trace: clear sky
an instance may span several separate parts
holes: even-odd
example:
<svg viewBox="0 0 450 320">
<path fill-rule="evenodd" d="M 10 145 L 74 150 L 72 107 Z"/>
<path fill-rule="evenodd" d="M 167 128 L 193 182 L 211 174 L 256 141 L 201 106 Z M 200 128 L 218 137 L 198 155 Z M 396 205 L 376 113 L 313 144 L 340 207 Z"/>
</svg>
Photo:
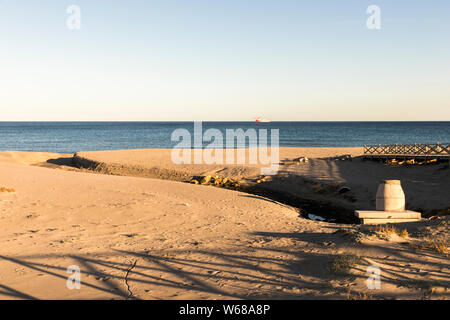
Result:
<svg viewBox="0 0 450 320">
<path fill-rule="evenodd" d="M 450 0 L 394 0 L 310 0 L 69 0 L 0 0 L 0 121 L 17 120 L 156 120 L 251 120 L 257 116 L 275 120 L 450 120 Z M 370 30 L 366 27 L 367 7 L 374 4 L 381 8 L 381 30 Z M 66 23 L 68 6 L 75 4 L 81 8 L 81 30 L 68 30 Z"/>
</svg>

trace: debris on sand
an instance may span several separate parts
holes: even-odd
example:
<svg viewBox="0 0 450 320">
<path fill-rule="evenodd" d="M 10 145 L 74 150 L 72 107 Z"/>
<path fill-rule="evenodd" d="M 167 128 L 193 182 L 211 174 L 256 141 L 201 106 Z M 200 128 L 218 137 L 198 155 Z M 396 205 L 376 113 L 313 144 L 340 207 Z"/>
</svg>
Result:
<svg viewBox="0 0 450 320">
<path fill-rule="evenodd" d="M 348 154 L 344 154 L 346 155 L 341 155 L 325 158 L 326 160 L 339 161 L 351 161 L 353 160 L 352 155 Z"/>
<path fill-rule="evenodd" d="M 308 214 L 308 218 L 311 220 L 318 221 L 325 221 L 326 219 L 320 216 L 319 216 L 312 214 Z"/>
<path fill-rule="evenodd" d="M 205 176 L 195 177 L 190 181 L 190 183 L 195 184 L 210 185 L 218 187 L 222 187 L 230 189 L 238 189 L 240 185 L 240 182 L 236 180 L 226 177 L 221 177 L 217 176 L 213 177 L 209 175 Z"/>
</svg>

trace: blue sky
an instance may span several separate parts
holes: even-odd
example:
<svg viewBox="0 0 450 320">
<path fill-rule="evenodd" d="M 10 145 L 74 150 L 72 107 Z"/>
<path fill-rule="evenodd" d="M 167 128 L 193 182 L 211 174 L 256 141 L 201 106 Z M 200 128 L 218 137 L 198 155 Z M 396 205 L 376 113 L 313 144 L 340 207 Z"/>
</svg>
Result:
<svg viewBox="0 0 450 320">
<path fill-rule="evenodd" d="M 450 2 L 446 0 L 423 1 L 389 0 L 300 1 L 236 0 L 149 0 L 145 1 L 63 0 L 0 0 L 0 120 L 251 120 L 257 116 L 277 120 L 450 120 Z M 81 30 L 68 30 L 66 9 L 71 5 L 78 5 L 81 10 Z M 378 5 L 381 9 L 381 30 L 367 30 L 368 5 Z"/>
</svg>

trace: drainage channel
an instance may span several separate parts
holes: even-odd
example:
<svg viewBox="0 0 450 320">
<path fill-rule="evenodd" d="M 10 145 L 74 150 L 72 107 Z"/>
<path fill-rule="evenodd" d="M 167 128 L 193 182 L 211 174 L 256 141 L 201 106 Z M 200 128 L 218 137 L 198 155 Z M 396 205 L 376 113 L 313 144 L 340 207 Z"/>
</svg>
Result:
<svg viewBox="0 0 450 320">
<path fill-rule="evenodd" d="M 320 217 L 324 218 L 324 221 L 338 223 L 356 224 L 360 222 L 354 215 L 354 209 L 345 207 L 333 203 L 300 198 L 288 193 L 273 191 L 275 190 L 270 190 L 257 186 L 241 186 L 239 191 L 269 199 L 295 208 L 299 211 L 299 215 L 305 218 L 310 219 L 314 217 Z"/>
</svg>

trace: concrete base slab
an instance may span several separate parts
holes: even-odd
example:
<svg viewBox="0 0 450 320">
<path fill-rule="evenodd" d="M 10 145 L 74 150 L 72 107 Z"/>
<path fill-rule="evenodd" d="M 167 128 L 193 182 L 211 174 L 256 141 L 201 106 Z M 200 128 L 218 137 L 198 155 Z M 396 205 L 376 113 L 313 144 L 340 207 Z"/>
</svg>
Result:
<svg viewBox="0 0 450 320">
<path fill-rule="evenodd" d="M 379 211 L 367 211 L 357 210 L 354 215 L 360 219 L 361 224 L 381 224 L 396 223 L 413 222 L 421 220 L 421 213 L 412 211 L 397 212 Z"/>
<path fill-rule="evenodd" d="M 355 213 L 356 217 L 361 218 L 382 219 L 420 219 L 421 217 L 421 213 L 419 212 L 409 211 L 399 212 L 377 211 L 366 211 L 357 210 Z"/>
<path fill-rule="evenodd" d="M 370 224 L 371 225 L 380 224 L 384 224 L 399 223 L 412 222 L 421 221 L 421 219 L 360 219 L 361 224 L 366 225 Z"/>
</svg>

